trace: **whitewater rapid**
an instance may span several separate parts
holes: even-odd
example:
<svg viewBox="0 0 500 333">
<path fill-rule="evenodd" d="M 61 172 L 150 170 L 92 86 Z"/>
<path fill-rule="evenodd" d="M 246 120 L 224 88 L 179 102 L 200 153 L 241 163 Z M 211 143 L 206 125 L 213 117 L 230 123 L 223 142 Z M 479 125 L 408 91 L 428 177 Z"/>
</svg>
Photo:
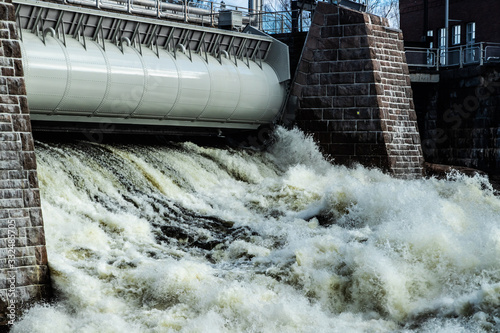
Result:
<svg viewBox="0 0 500 333">
<path fill-rule="evenodd" d="M 377 170 L 336 166 L 325 160 L 312 140 L 297 130 L 278 129 L 276 143 L 265 152 L 205 147 L 185 142 L 161 146 L 111 145 L 84 142 L 59 144 L 37 142 L 36 147 L 49 264 L 56 301 L 35 306 L 13 327 L 12 332 L 406 332 L 500 332 L 500 201 L 485 178 L 453 175 L 447 180 L 397 180 Z"/>
</svg>

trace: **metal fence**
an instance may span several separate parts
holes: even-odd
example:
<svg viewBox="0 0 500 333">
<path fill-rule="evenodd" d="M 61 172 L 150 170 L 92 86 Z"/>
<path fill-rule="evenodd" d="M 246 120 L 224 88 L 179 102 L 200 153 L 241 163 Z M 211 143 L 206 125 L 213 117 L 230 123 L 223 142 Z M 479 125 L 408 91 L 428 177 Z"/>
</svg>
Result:
<svg viewBox="0 0 500 333">
<path fill-rule="evenodd" d="M 447 50 L 443 48 L 423 48 L 407 47 L 405 50 L 407 62 L 409 67 L 416 67 L 433 69 L 438 70 L 442 67 L 459 67 L 461 68 L 467 65 L 477 64 L 482 65 L 485 63 L 500 62 L 500 43 L 481 42 L 473 44 L 451 47 Z"/>
<path fill-rule="evenodd" d="M 100 9 L 105 9 L 124 12 L 131 14 L 137 14 L 159 18 L 173 19 L 190 23 L 195 23 L 207 26 L 217 26 L 219 14 L 222 11 L 233 10 L 243 12 L 243 25 L 250 24 L 257 27 L 259 23 L 257 11 L 242 7 L 223 3 L 225 2 L 216 3 L 211 1 L 199 0 L 102 0 L 59 0 L 64 3 L 88 6 Z"/>
<path fill-rule="evenodd" d="M 218 3 L 204 0 L 57 0 L 60 2 L 68 4 L 81 5 L 103 9 L 118 11 L 133 14 L 137 14 L 159 18 L 172 19 L 189 23 L 193 23 L 200 24 L 204 26 L 218 26 L 220 13 L 224 11 L 238 11 L 242 13 L 242 22 L 243 26 L 249 24 L 269 34 L 288 33 L 292 32 L 292 13 L 298 12 L 295 16 L 300 16 L 299 23 L 299 31 L 308 31 L 311 21 L 311 13 L 306 11 L 277 11 L 269 12 L 254 10 L 244 7 L 228 4 L 223 1 Z"/>
</svg>

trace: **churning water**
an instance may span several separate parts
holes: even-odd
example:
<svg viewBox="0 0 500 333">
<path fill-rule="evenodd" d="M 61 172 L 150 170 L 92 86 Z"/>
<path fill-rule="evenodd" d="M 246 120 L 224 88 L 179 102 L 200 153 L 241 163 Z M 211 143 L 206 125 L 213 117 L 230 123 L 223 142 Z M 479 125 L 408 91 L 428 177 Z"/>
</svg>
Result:
<svg viewBox="0 0 500 333">
<path fill-rule="evenodd" d="M 201 147 L 191 143 L 178 143 L 166 147 L 105 145 L 88 143 L 66 144 L 37 143 L 37 153 L 49 262 L 57 300 L 54 304 L 34 306 L 13 328 L 13 332 L 416 332 L 495 332 L 500 330 L 500 201 L 485 179 L 456 176 L 448 180 L 397 180 L 376 170 L 360 168 L 350 169 L 329 164 L 318 151 L 312 140 L 298 131 L 278 129 L 277 142 L 266 152 Z"/>
</svg>

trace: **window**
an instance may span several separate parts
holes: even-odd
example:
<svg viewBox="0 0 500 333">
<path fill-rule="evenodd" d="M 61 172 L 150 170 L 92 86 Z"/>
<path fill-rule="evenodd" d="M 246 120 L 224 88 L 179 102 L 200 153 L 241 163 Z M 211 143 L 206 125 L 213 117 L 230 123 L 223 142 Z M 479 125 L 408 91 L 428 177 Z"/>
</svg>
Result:
<svg viewBox="0 0 500 333">
<path fill-rule="evenodd" d="M 436 65 L 435 64 L 435 54 L 433 50 L 431 49 L 434 47 L 434 43 L 435 42 L 431 41 L 429 43 L 429 48 L 427 51 L 427 65 L 432 66 Z M 433 30 L 428 30 L 427 33 L 427 37 L 433 37 L 434 35 Z M 433 40 L 430 38 L 426 39 L 429 40 Z"/>
<path fill-rule="evenodd" d="M 439 29 L 439 34 L 438 43 L 440 64 L 442 65 L 446 65 L 446 48 L 447 42 L 446 44 L 447 37 L 446 28 L 443 28 Z"/>
<path fill-rule="evenodd" d="M 452 44 L 455 45 L 459 45 L 461 42 L 461 26 L 459 25 L 455 25 L 454 27 L 453 25 L 452 36 Z"/>
<path fill-rule="evenodd" d="M 440 49 L 441 48 L 445 48 L 446 44 L 446 28 L 441 28 L 439 31 L 439 41 L 438 41 Z"/>
<path fill-rule="evenodd" d="M 476 40 L 476 26 L 475 22 L 470 22 L 472 23 L 468 23 L 466 29 L 466 40 L 467 44 L 474 44 Z"/>
<path fill-rule="evenodd" d="M 479 56 L 480 52 L 477 45 L 474 45 L 476 41 L 476 26 L 475 22 L 472 22 L 467 24 L 466 29 L 466 42 L 465 61 L 466 63 L 470 63 L 479 61 Z"/>
</svg>

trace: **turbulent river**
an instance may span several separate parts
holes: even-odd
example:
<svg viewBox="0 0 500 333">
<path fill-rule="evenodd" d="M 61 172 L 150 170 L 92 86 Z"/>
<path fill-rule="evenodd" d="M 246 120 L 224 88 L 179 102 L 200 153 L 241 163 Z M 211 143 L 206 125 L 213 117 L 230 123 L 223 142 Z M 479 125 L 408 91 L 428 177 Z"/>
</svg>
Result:
<svg viewBox="0 0 500 333">
<path fill-rule="evenodd" d="M 498 332 L 500 328 L 500 201 L 485 178 L 453 175 L 447 180 L 398 180 L 375 170 L 334 166 L 324 159 L 311 139 L 295 130 L 278 129 L 276 142 L 265 152 L 205 147 L 189 143 L 174 143 L 162 146 L 112 145 L 89 143 L 37 143 L 37 158 L 48 252 L 55 302 L 35 306 L 13 327 L 12 332 L 288 332 Z"/>
</svg>

